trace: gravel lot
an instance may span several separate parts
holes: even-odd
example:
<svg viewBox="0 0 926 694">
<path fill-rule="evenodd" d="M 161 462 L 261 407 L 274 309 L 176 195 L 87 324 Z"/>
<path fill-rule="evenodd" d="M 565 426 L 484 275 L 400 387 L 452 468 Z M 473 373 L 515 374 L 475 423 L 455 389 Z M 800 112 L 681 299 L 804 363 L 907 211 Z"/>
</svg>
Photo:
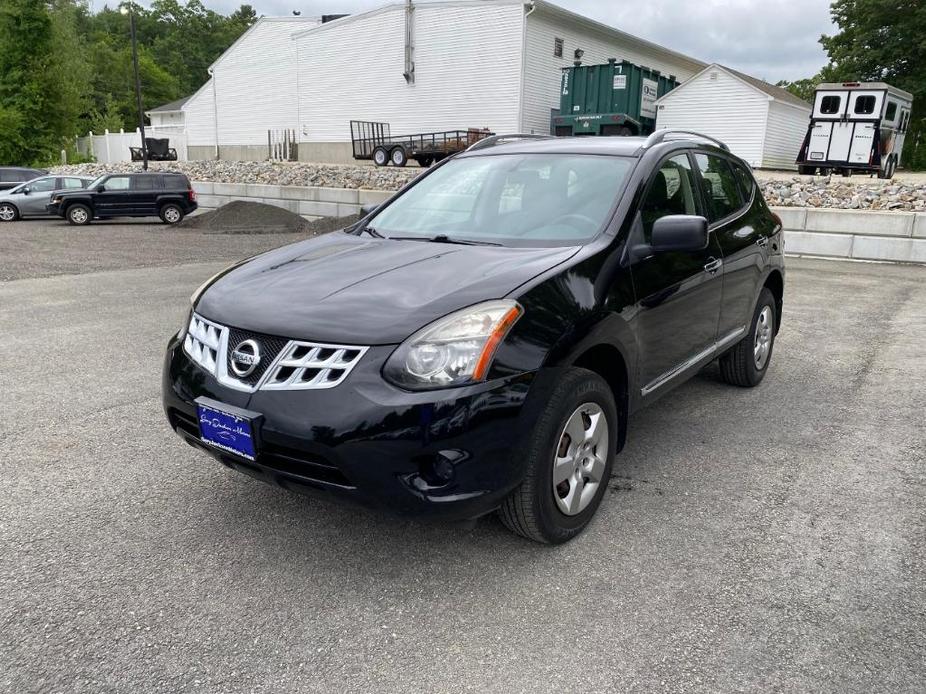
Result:
<svg viewBox="0 0 926 694">
<path fill-rule="evenodd" d="M 0 425 L 0 691 L 9 692 L 538 692 L 640 691 L 919 692 L 926 690 L 926 488 L 924 410 L 926 403 L 926 269 L 913 267 L 791 260 L 784 323 L 767 380 L 755 391 L 723 386 L 714 367 L 636 417 L 597 521 L 576 541 L 555 549 L 521 541 L 488 518 L 472 529 L 401 521 L 292 495 L 231 472 L 183 444 L 168 430 L 160 408 L 160 367 L 166 338 L 180 326 L 190 292 L 228 260 L 285 241 L 281 238 L 182 234 L 143 224 L 96 225 L 76 232 L 55 223 L 25 222 L 0 228 L 0 320 L 3 405 Z"/>
</svg>

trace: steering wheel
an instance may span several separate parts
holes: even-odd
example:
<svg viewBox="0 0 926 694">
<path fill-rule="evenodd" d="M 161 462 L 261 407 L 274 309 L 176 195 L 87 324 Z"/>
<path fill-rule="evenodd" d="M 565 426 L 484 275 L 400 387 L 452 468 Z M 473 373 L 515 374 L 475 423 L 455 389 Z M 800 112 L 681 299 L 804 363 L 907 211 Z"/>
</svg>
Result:
<svg viewBox="0 0 926 694">
<path fill-rule="evenodd" d="M 575 227 L 575 224 L 568 224 L 568 220 L 578 221 L 582 225 L 588 225 L 590 234 L 598 230 L 599 223 L 588 216 L 577 213 L 568 213 L 554 219 L 550 224 L 551 226 L 560 223 L 567 223 L 567 225 L 572 226 L 581 231 L 581 228 Z"/>
</svg>

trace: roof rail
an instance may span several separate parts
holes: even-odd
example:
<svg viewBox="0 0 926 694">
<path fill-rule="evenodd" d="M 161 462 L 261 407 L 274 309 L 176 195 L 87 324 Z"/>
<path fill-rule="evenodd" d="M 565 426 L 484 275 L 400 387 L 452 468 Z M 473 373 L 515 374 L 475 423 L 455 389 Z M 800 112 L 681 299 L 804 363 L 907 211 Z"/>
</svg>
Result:
<svg viewBox="0 0 926 694">
<path fill-rule="evenodd" d="M 643 149 L 647 149 L 666 140 L 669 135 L 690 135 L 714 143 L 724 150 L 729 151 L 729 147 L 725 143 L 718 139 L 695 131 L 675 129 L 660 129 L 649 135 L 646 141 L 642 146 Z"/>
<path fill-rule="evenodd" d="M 480 140 L 468 147 L 465 151 L 469 152 L 487 148 L 502 144 L 507 141 L 512 141 L 528 139 L 551 139 L 555 136 L 540 134 L 506 134 L 502 135 L 493 135 Z"/>
</svg>

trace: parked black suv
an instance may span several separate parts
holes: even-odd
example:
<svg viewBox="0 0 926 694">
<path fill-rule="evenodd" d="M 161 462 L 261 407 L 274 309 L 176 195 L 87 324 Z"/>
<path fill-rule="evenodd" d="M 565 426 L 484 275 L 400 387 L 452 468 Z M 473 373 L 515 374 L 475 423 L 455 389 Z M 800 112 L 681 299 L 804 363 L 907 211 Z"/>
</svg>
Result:
<svg viewBox="0 0 926 694">
<path fill-rule="evenodd" d="M 90 183 L 85 190 L 61 193 L 54 196 L 47 208 L 48 213 L 66 218 L 73 225 L 89 224 L 93 218 L 134 217 L 159 216 L 165 223 L 175 224 L 197 208 L 196 195 L 185 175 L 173 173 L 137 173 L 133 174 L 105 174 Z"/>
<path fill-rule="evenodd" d="M 426 172 L 351 229 L 296 243 L 246 260 L 210 279 L 193 295 L 190 319 L 169 342 L 163 376 L 163 401 L 169 423 L 180 436 L 228 466 L 292 490 L 323 493 L 409 513 L 468 519 L 499 509 L 506 526 L 531 539 L 556 543 L 574 537 L 591 519 L 606 489 L 614 456 L 624 445 L 629 415 L 672 390 L 716 358 L 728 383 L 754 387 L 765 377 L 780 322 L 784 281 L 782 228 L 743 161 L 703 137 L 661 131 L 649 137 L 488 140 Z M 730 417 L 742 417 L 744 404 L 732 398 Z"/>
<path fill-rule="evenodd" d="M 35 169 L 23 167 L 0 166 L 0 190 L 6 190 L 17 186 L 24 182 L 28 181 L 48 173 L 46 170 Z"/>
</svg>

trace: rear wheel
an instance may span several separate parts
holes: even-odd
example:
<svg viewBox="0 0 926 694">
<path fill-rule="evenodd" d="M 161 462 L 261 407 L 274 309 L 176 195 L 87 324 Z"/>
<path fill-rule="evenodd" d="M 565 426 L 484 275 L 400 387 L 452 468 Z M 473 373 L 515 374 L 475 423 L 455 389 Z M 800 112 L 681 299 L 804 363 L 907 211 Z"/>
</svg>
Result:
<svg viewBox="0 0 926 694">
<path fill-rule="evenodd" d="M 526 459 L 526 471 L 524 481 L 503 503 L 499 511 L 502 522 L 512 531 L 535 541 L 556 544 L 567 541 L 580 533 L 588 524 L 595 513 L 607 487 L 613 462 L 614 445 L 617 439 L 617 416 L 613 395 L 607 383 L 595 373 L 579 368 L 565 368 L 547 401 L 522 452 Z"/>
<path fill-rule="evenodd" d="M 12 222 L 19 219 L 19 213 L 17 208 L 10 203 L 0 203 L 0 222 Z"/>
<path fill-rule="evenodd" d="M 374 163 L 378 166 L 386 166 L 389 162 L 389 152 L 385 147 L 379 146 L 373 150 L 372 156 Z"/>
<path fill-rule="evenodd" d="M 66 213 L 66 217 L 69 223 L 73 225 L 85 225 L 89 224 L 92 218 L 92 214 L 90 208 L 84 204 L 76 203 L 68 207 Z"/>
<path fill-rule="evenodd" d="M 393 165 L 399 167 L 405 167 L 407 163 L 408 159 L 407 153 L 403 147 L 400 146 L 393 149 L 390 154 L 390 159 Z"/>
<path fill-rule="evenodd" d="M 771 359 L 777 324 L 776 300 L 770 290 L 766 287 L 761 291 L 754 313 L 750 329 L 746 336 L 728 352 L 720 358 L 720 368 L 723 379 L 729 384 L 745 387 L 753 387 L 759 384 L 764 377 Z"/>
<path fill-rule="evenodd" d="M 184 216 L 183 211 L 177 204 L 169 203 L 161 207 L 159 215 L 163 222 L 171 225 L 180 222 Z"/>
</svg>

